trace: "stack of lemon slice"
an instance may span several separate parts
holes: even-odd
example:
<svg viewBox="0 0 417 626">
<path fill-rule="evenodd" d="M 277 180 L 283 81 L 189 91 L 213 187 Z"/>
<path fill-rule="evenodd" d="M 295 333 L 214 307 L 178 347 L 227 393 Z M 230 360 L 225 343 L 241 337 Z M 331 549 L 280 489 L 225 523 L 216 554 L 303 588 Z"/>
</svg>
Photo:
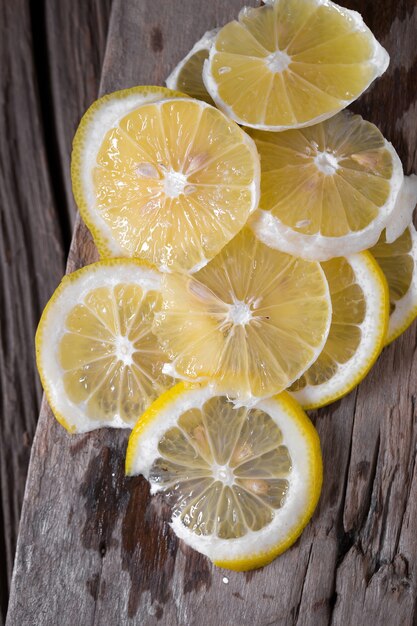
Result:
<svg viewBox="0 0 417 626">
<path fill-rule="evenodd" d="M 94 103 L 82 120 L 73 142 L 72 169 L 73 190 L 82 217 L 91 231 L 102 260 L 64 278 L 42 314 L 36 337 L 37 362 L 44 389 L 55 416 L 70 433 L 82 433 L 104 426 L 132 428 L 125 467 L 130 475 L 142 474 L 150 481 L 152 493 L 163 492 L 172 506 L 172 527 L 178 537 L 222 567 L 243 570 L 267 564 L 296 540 L 316 508 L 321 486 L 322 466 L 318 435 L 303 410 L 324 406 L 351 391 L 369 371 L 384 345 L 402 333 L 417 315 L 417 234 L 410 221 L 417 198 L 417 176 L 405 177 L 397 152 L 373 124 L 343 109 L 385 71 L 390 58 L 357 14 L 326 0 L 273 0 L 258 9 L 243 9 L 237 20 L 205 35 L 176 67 L 167 81 L 168 87 L 138 87 L 110 94 Z"/>
</svg>

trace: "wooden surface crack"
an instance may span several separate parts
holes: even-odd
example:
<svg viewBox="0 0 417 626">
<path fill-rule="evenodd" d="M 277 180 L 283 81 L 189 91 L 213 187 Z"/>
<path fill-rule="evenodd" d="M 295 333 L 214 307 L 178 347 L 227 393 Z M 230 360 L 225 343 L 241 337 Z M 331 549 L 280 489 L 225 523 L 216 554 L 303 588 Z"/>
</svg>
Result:
<svg viewBox="0 0 417 626">
<path fill-rule="evenodd" d="M 305 584 L 307 571 L 310 565 L 312 550 L 313 546 L 311 544 L 309 549 L 307 563 L 305 568 L 305 572 L 303 578 L 303 582 L 300 590 L 300 594 L 299 601 L 295 608 L 293 615 L 293 621 L 294 625 L 298 624 L 299 622 L 298 621 L 301 603 L 302 602 Z"/>
<path fill-rule="evenodd" d="M 99 592 L 101 583 L 103 567 L 103 561 L 106 554 L 101 554 L 101 559 L 99 571 L 97 573 L 91 581 L 89 590 L 93 598 L 97 601 L 97 596 Z M 91 621 L 91 626 L 101 626 L 100 621 L 97 614 L 97 608 L 98 604 L 95 600 L 93 607 L 93 611 Z M 99 621 L 95 621 L 97 617 Z"/>
</svg>

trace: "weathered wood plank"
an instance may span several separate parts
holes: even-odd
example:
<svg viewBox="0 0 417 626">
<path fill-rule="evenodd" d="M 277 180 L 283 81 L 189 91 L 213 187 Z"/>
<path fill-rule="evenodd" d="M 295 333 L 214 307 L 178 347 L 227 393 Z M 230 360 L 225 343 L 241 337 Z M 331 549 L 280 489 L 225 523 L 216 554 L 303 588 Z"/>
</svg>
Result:
<svg viewBox="0 0 417 626">
<path fill-rule="evenodd" d="M 54 187 L 61 213 L 65 208 L 69 238 L 75 221 L 76 209 L 73 198 L 69 173 L 72 140 L 81 116 L 97 95 L 106 43 L 112 0 L 84 0 L 72 2 L 62 2 L 55 0 L 45 0 L 44 18 L 45 38 L 45 53 L 48 63 L 49 74 L 46 78 L 47 96 L 50 100 L 52 119 L 50 123 L 54 128 L 54 132 L 50 138 L 51 143 L 50 148 L 56 156 L 56 164 L 50 163 L 50 167 L 54 167 Z"/>
<path fill-rule="evenodd" d="M 7 605 L 8 588 L 12 570 L 21 507 L 32 439 L 34 435 L 41 392 L 34 362 L 33 335 L 42 308 L 62 274 L 65 256 L 59 226 L 56 217 L 47 163 L 33 54 L 32 25 L 29 4 L 26 0 L 17 0 L 13 3 L 0 2 L 0 160 L 0 203 L 1 221 L 0 244 L 0 307 L 1 329 L 0 376 L 1 400 L 0 440 L 0 582 L 2 611 Z"/>
<path fill-rule="evenodd" d="M 41 392 L 34 359 L 33 337 L 41 310 L 64 272 L 66 254 L 69 243 L 68 213 L 76 214 L 59 185 L 60 175 L 69 180 L 68 159 L 73 130 L 85 108 L 95 97 L 99 80 L 109 13 L 109 0 L 68 3 L 47 2 L 48 23 L 45 14 L 44 3 L 31 3 L 26 0 L 11 3 L 4 0 L 0 5 L 0 206 L 1 221 L 0 244 L 0 305 L 1 327 L 0 381 L 1 409 L 0 434 L 0 613 L 5 613 L 29 457 L 41 399 Z M 47 38 L 51 42 L 48 53 Z"/>
<path fill-rule="evenodd" d="M 54 420 L 44 402 L 34 445 L 18 548 L 8 622 L 9 626 L 69 624 L 176 624 L 190 626 L 273 624 L 350 624 L 407 625 L 415 622 L 417 503 L 415 468 L 417 428 L 415 410 L 416 380 L 416 325 L 384 353 L 366 381 L 345 399 L 313 416 L 321 437 L 325 465 L 324 490 L 314 519 L 295 546 L 265 569 L 245 574 L 222 571 L 177 541 L 167 526 L 168 513 L 160 498 L 149 498 L 146 482 L 139 478 L 124 479 L 123 461 L 128 433 L 105 431 L 70 438 Z M 160 82 L 203 31 L 229 19 L 239 9 L 239 0 L 211 1 L 116 0 L 104 67 L 103 92 L 137 83 Z M 351 8 L 362 9 L 368 22 L 392 56 L 391 70 L 354 107 L 379 125 L 398 148 L 408 171 L 417 170 L 416 151 L 417 125 L 412 112 L 417 110 L 415 37 L 417 9 L 412 0 L 384 0 L 375 12 L 374 2 L 349 2 Z M 94 259 L 94 248 L 83 224 L 77 224 L 68 266 L 70 270 Z"/>
</svg>

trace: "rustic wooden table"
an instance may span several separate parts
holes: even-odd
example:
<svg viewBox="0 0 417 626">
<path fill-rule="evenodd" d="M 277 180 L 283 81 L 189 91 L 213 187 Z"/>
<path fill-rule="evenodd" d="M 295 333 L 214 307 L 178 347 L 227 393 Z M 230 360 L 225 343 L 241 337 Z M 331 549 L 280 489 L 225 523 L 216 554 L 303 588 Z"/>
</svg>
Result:
<svg viewBox="0 0 417 626">
<path fill-rule="evenodd" d="M 34 441 L 20 525 L 7 621 L 8 626 L 170 625 L 231 626 L 278 624 L 408 626 L 417 622 L 417 467 L 415 463 L 417 445 L 416 398 L 417 388 L 416 329 L 416 324 L 385 351 L 364 383 L 341 402 L 312 415 L 322 440 L 325 470 L 323 495 L 313 520 L 294 547 L 265 569 L 243 574 L 216 569 L 206 559 L 178 542 L 168 527 L 169 512 L 159 498 L 150 499 L 146 482 L 139 478 L 124 478 L 123 464 L 127 433 L 105 430 L 82 436 L 69 436 L 55 421 L 44 401 Z M 0 205 L 1 331 L 0 378 L 3 414 L 0 423 L 0 601 L 4 617 L 26 471 L 40 394 L 34 368 L 32 336 L 42 307 L 63 273 L 65 253 L 74 213 L 69 181 L 70 139 L 82 111 L 96 95 L 101 70 L 100 94 L 137 84 L 159 84 L 203 32 L 236 16 L 242 0 L 45 0 L 41 3 L 0 1 L 0 125 Z M 417 170 L 417 5 L 415 0 L 345 0 L 343 4 L 359 11 L 391 56 L 391 65 L 382 79 L 352 107 L 377 124 L 398 149 L 407 173 Z M 98 258 L 86 227 L 77 219 L 67 265 L 69 272 Z"/>
</svg>

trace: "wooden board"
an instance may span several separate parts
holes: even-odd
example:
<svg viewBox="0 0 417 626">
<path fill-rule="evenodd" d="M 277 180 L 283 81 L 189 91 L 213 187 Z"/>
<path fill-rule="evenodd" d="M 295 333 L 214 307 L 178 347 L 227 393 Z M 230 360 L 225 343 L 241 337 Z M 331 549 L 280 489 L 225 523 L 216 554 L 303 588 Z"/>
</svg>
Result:
<svg viewBox="0 0 417 626">
<path fill-rule="evenodd" d="M 41 310 L 60 278 L 65 266 L 65 255 L 59 223 L 55 212 L 53 192 L 47 166 L 48 157 L 43 133 L 42 114 L 37 91 L 37 69 L 33 54 L 33 34 L 29 2 L 18 0 L 12 5 L 3 1 L 0 5 L 0 215 L 0 314 L 1 324 L 0 381 L 1 414 L 0 423 L 0 616 L 5 615 L 27 469 L 41 398 L 41 390 L 34 362 L 33 336 Z"/>
<path fill-rule="evenodd" d="M 416 621 L 417 571 L 417 467 L 415 463 L 417 444 L 417 418 L 415 404 L 417 390 L 416 329 L 415 325 L 385 351 L 364 383 L 348 397 L 313 416 L 322 440 L 325 470 L 323 494 L 313 520 L 294 547 L 266 568 L 244 574 L 219 569 L 175 539 L 167 523 L 170 514 L 160 498 L 150 498 L 146 482 L 140 478 L 124 478 L 123 464 L 128 433 L 105 430 L 81 436 L 68 436 L 53 418 L 44 402 L 34 444 L 22 518 L 7 625 L 12 626 L 137 625 L 163 624 L 193 626 L 293 625 L 411 625 Z M 240 0 L 115 0 L 101 86 L 102 93 L 140 83 L 160 83 L 201 34 L 236 15 Z M 412 0 L 383 0 L 377 5 L 371 0 L 345 3 L 361 12 L 393 59 L 388 72 L 354 107 L 380 126 L 399 151 L 407 172 L 417 171 L 417 98 L 416 85 L 417 55 L 417 8 Z M 95 249 L 83 224 L 77 222 L 68 265 L 70 271 L 95 259 Z"/>
<path fill-rule="evenodd" d="M 110 4 L 109 0 L 85 0 L 73 3 L 58 3 L 52 0 L 42 3 L 31 3 L 27 0 L 4 1 L 0 5 L 0 223 L 0 317 L 1 321 L 0 388 L 1 405 L 0 438 L 0 625 L 5 617 L 27 469 L 41 401 L 41 390 L 35 365 L 33 339 L 41 311 L 62 276 L 71 236 L 70 224 L 76 216 L 71 195 L 66 194 L 60 181 L 69 178 L 67 166 L 72 136 L 83 110 L 96 98 L 106 37 Z"/>
</svg>

